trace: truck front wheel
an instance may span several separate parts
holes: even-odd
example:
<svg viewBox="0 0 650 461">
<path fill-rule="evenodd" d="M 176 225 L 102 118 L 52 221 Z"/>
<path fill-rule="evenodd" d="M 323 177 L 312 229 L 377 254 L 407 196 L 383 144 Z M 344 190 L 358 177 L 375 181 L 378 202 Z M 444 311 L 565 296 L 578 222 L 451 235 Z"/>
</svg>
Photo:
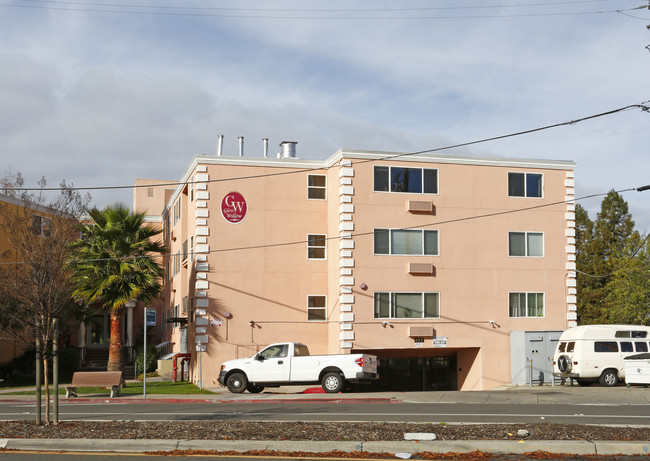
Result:
<svg viewBox="0 0 650 461">
<path fill-rule="evenodd" d="M 248 383 L 246 376 L 242 373 L 234 373 L 228 377 L 226 385 L 228 389 L 231 393 L 242 393 L 246 390 Z"/>
<path fill-rule="evenodd" d="M 345 383 L 341 375 L 337 372 L 329 372 L 323 376 L 321 383 L 324 390 L 328 393 L 336 393 L 340 392 L 343 388 Z"/>
</svg>

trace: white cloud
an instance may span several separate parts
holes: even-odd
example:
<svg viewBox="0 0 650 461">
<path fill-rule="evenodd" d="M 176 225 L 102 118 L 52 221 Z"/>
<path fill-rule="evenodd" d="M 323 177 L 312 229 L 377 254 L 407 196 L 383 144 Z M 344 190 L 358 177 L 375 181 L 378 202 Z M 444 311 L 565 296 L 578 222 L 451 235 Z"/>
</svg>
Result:
<svg viewBox="0 0 650 461">
<path fill-rule="evenodd" d="M 235 152 L 237 136 L 246 136 L 246 153 L 261 155 L 263 136 L 271 139 L 271 154 L 281 140 L 298 140 L 298 155 L 307 158 L 325 158 L 341 147 L 406 151 L 427 149 L 499 135 L 573 119 L 649 99 L 646 80 L 650 69 L 645 23 L 615 14 L 513 18 L 401 20 L 332 20 L 248 19 L 97 13 L 0 7 L 0 147 L 4 165 L 34 181 L 44 173 L 53 185 L 63 178 L 78 185 L 129 184 L 137 177 L 178 179 L 194 154 L 214 152 L 217 133 L 226 135 L 226 148 Z M 462 153 L 576 160 L 577 194 L 650 184 L 645 146 L 649 145 L 648 114 L 636 110 L 570 126 L 464 149 Z M 650 230 L 650 214 L 642 193 L 626 193 L 638 227 Z M 408 15 L 499 14 L 494 10 L 390 13 Z M 130 192 L 93 192 L 99 205 L 117 198 L 130 202 Z M 400 8 L 403 3 L 361 1 L 357 8 Z M 276 1 L 271 8 L 304 8 L 304 2 Z M 350 9 L 349 2 L 331 2 L 312 7 Z M 630 7 L 628 0 L 619 0 L 606 8 L 623 9 Z M 572 7 L 589 11 L 603 7 L 586 4 Z M 266 2 L 250 2 L 247 7 L 270 8 Z M 514 7 L 500 14 L 524 11 Z M 296 15 L 313 16 L 317 13 L 301 12 Z"/>
</svg>

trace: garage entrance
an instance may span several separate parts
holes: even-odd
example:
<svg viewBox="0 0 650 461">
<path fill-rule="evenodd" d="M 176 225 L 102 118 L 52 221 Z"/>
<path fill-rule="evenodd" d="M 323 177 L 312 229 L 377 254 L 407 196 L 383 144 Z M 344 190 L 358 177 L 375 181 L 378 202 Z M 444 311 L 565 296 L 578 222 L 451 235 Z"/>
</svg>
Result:
<svg viewBox="0 0 650 461">
<path fill-rule="evenodd" d="M 390 391 L 432 391 L 457 390 L 457 359 L 455 353 L 443 356 L 405 356 L 409 351 L 390 352 L 385 350 L 370 351 L 364 349 L 364 353 L 372 354 L 378 356 L 378 367 L 379 379 L 371 384 L 363 385 L 361 390 L 373 392 Z"/>
</svg>

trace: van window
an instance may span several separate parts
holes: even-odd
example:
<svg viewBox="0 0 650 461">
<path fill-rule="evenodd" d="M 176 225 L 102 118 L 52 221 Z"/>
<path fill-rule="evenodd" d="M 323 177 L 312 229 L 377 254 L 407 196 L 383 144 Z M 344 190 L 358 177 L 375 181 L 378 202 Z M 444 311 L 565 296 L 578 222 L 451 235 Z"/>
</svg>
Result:
<svg viewBox="0 0 650 461">
<path fill-rule="evenodd" d="M 575 342 L 570 342 L 567 344 L 567 348 L 566 352 L 574 352 Z"/>
<path fill-rule="evenodd" d="M 566 344 L 566 342 L 561 342 L 558 347 L 558 352 L 562 352 L 561 353 L 565 352 Z"/>
<path fill-rule="evenodd" d="M 594 344 L 594 352 L 618 352 L 618 343 L 614 341 L 595 341 Z"/>
<path fill-rule="evenodd" d="M 620 330 L 615 332 L 615 337 L 618 338 L 645 338 L 647 337 L 647 333 L 646 331 L 642 331 L 634 330 L 633 331 L 627 330 Z"/>
<path fill-rule="evenodd" d="M 632 342 L 624 341 L 620 342 L 621 352 L 633 352 L 633 347 Z"/>
<path fill-rule="evenodd" d="M 637 352 L 648 352 L 648 346 L 646 342 L 642 342 L 638 341 L 640 342 L 635 342 L 636 353 Z"/>
</svg>

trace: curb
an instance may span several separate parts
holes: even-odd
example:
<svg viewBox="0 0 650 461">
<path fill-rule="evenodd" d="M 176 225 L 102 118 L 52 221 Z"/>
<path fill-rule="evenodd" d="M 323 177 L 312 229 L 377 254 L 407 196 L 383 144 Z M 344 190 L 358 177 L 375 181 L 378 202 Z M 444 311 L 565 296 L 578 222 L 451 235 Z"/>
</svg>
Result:
<svg viewBox="0 0 650 461">
<path fill-rule="evenodd" d="M 89 439 L 0 439 L 0 448 L 25 451 L 102 452 L 135 453 L 182 450 L 228 451 L 243 452 L 257 450 L 280 451 L 296 451 L 312 453 L 325 453 L 333 451 L 352 452 L 362 451 L 377 453 L 420 453 L 424 452 L 437 453 L 460 453 L 479 452 L 495 454 L 521 454 L 534 452 L 563 453 L 578 455 L 650 455 L 650 442 L 635 441 L 627 442 L 605 441 L 601 442 L 573 441 L 429 441 L 422 442 L 410 441 L 369 441 L 250 441 L 176 440 Z"/>
<path fill-rule="evenodd" d="M 262 403 L 366 403 L 402 403 L 401 399 L 383 398 L 293 398 L 234 399 L 220 399 L 212 398 L 208 399 L 190 398 L 141 398 L 143 397 L 131 398 L 120 397 L 114 398 L 103 397 L 89 398 L 80 398 L 67 399 L 63 398 L 58 400 L 59 404 L 66 403 L 117 403 L 121 404 L 126 403 L 213 403 L 217 404 L 240 403 L 249 403 L 253 404 Z M 28 399 L 0 399 L 4 403 L 14 403 L 35 402 L 34 398 Z"/>
</svg>

